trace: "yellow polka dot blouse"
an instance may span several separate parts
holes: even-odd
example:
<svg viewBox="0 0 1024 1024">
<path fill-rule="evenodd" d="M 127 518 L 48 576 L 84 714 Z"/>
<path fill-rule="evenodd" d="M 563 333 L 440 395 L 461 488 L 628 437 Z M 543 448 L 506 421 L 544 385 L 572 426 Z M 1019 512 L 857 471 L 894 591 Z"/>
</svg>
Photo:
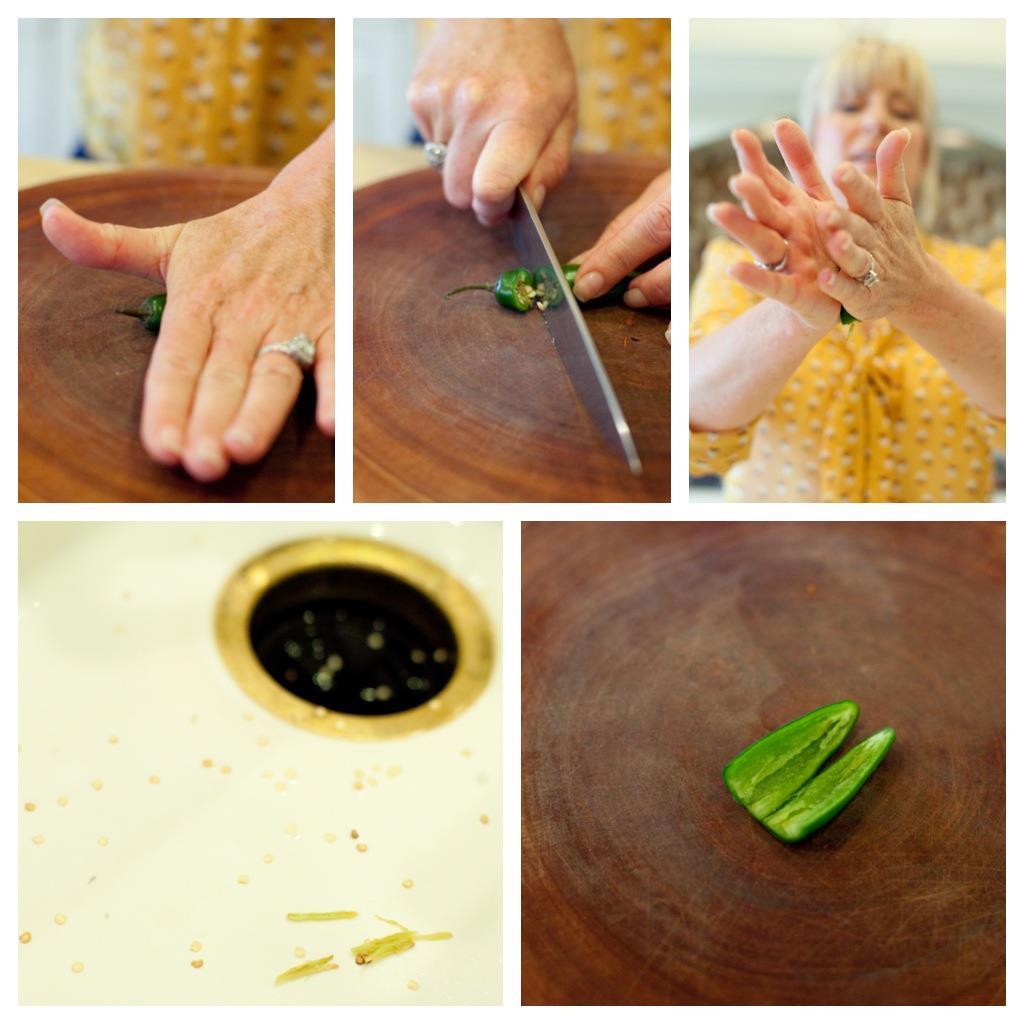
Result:
<svg viewBox="0 0 1024 1024">
<path fill-rule="evenodd" d="M 754 422 L 741 429 L 723 432 L 690 432 L 690 467 L 692 475 L 722 474 L 727 499 L 751 501 L 825 501 L 964 502 L 989 500 L 993 486 L 992 452 L 1005 450 L 1005 425 L 975 408 L 941 365 L 927 351 L 883 320 L 847 327 L 839 325 L 817 343 L 768 409 Z M 727 266 L 750 255 L 733 241 L 716 237 L 706 247 L 691 297 L 690 345 L 711 334 L 762 299 L 725 275 Z M 1000 240 L 983 249 L 925 237 L 925 249 L 958 279 L 1000 308 L 1005 308 L 1005 242 Z"/>
<path fill-rule="evenodd" d="M 281 166 L 310 145 L 334 118 L 334 24 L 332 19 L 99 19 L 91 22 L 83 42 L 82 81 L 86 148 L 94 158 L 136 165 L 214 165 L 233 164 Z"/>
</svg>

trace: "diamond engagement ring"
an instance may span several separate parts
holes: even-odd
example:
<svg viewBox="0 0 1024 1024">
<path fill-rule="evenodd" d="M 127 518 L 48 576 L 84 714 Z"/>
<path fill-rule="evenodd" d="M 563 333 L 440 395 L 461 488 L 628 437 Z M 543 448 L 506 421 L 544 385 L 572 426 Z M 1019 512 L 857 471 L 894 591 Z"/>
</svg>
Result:
<svg viewBox="0 0 1024 1024">
<path fill-rule="evenodd" d="M 773 272 L 782 272 L 785 268 L 788 262 L 789 245 L 787 240 L 784 239 L 785 250 L 782 258 L 776 264 L 768 264 L 761 260 L 755 256 L 754 262 L 757 267 Z"/>
<path fill-rule="evenodd" d="M 865 287 L 870 288 L 879 281 L 879 276 L 876 271 L 876 266 L 874 258 L 869 254 L 870 263 L 867 271 L 861 276 L 856 279 L 857 283 Z"/>
<path fill-rule="evenodd" d="M 305 333 L 300 333 L 285 341 L 268 344 L 260 348 L 256 357 L 273 352 L 282 354 L 294 360 L 303 371 L 307 371 L 313 366 L 316 350 L 316 343 L 309 338 Z"/>
<path fill-rule="evenodd" d="M 447 145 L 443 143 L 434 141 L 424 143 L 424 152 L 428 165 L 435 169 L 441 169 L 445 161 L 447 150 Z"/>
</svg>

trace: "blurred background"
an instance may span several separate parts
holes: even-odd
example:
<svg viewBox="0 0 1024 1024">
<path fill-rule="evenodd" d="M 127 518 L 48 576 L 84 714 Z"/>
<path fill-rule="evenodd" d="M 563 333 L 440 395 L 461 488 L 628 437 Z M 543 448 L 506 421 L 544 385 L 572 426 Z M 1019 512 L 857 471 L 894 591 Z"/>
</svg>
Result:
<svg viewBox="0 0 1024 1024">
<path fill-rule="evenodd" d="M 785 166 L 770 135 L 770 123 L 784 115 L 799 120 L 799 98 L 803 82 L 816 63 L 840 45 L 865 35 L 913 46 L 927 63 L 936 90 L 941 187 L 934 233 L 961 242 L 983 245 L 1006 234 L 1005 205 L 1005 21 L 998 19 L 694 19 L 689 24 L 689 163 L 690 169 L 689 224 L 690 285 L 695 279 L 706 242 L 717 232 L 704 215 L 709 203 L 732 200 L 726 181 L 738 169 L 728 135 L 733 128 L 745 126 L 759 133 L 770 160 L 785 171 Z M 691 480 L 691 501 L 719 501 L 723 495 L 717 476 Z M 1000 487 L 996 500 L 1004 500 L 1005 462 L 1000 458 L 997 468 Z"/>
</svg>

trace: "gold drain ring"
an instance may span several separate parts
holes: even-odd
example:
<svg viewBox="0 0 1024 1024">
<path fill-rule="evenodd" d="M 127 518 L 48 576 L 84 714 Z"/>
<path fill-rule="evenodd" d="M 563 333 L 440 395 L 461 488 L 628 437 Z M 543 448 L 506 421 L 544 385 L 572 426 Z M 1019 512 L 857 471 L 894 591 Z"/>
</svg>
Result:
<svg viewBox="0 0 1024 1024">
<path fill-rule="evenodd" d="M 248 561 L 227 581 L 216 604 L 215 633 L 221 656 L 234 679 L 253 700 L 281 719 L 317 734 L 355 741 L 375 741 L 395 738 L 435 727 L 453 719 L 477 699 L 490 677 L 494 658 L 492 632 L 485 613 L 469 590 L 442 568 L 424 558 L 399 547 L 368 539 L 338 537 L 303 540 L 276 547 Z M 273 588 L 291 578 L 324 569 L 358 570 L 396 579 L 432 602 L 448 622 L 456 641 L 456 664 L 451 678 L 437 694 L 419 706 L 389 714 L 361 715 L 344 713 L 306 701 L 291 692 L 269 674 L 255 653 L 250 633 L 250 621 L 259 602 Z"/>
</svg>

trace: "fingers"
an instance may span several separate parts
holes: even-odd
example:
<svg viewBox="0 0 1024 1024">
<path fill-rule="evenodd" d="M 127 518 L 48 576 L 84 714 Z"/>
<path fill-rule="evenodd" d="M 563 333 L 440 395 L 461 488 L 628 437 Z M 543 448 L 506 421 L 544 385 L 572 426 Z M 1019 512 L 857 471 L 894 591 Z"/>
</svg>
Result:
<svg viewBox="0 0 1024 1024">
<path fill-rule="evenodd" d="M 829 235 L 826 241 L 826 249 L 828 253 L 840 269 L 853 278 L 858 278 L 866 274 L 872 263 L 872 259 L 868 252 L 856 243 L 848 232 L 841 230 Z"/>
<path fill-rule="evenodd" d="M 846 199 L 849 209 L 871 222 L 878 222 L 882 216 L 883 210 L 881 197 L 873 182 L 861 171 L 849 162 L 838 165 L 834 174 L 834 180 Z"/>
<path fill-rule="evenodd" d="M 670 188 L 670 171 L 666 170 L 657 176 L 644 190 L 639 197 L 617 214 L 609 223 L 594 244 L 588 249 L 571 259 L 570 263 L 582 264 L 591 253 L 605 244 L 609 239 L 613 237 L 659 194 L 663 191 Z"/>
<path fill-rule="evenodd" d="M 787 234 L 791 226 L 792 219 L 785 209 L 769 192 L 761 178 L 748 173 L 743 173 L 730 178 L 728 184 L 731 192 L 743 202 L 749 217 L 762 223 L 783 235 Z"/>
<path fill-rule="evenodd" d="M 572 140 L 576 130 L 576 120 L 574 112 L 571 117 L 562 121 L 551 136 L 523 183 L 523 185 L 538 212 L 542 207 L 547 195 L 562 179 L 568 171 L 571 153 Z"/>
<path fill-rule="evenodd" d="M 797 185 L 813 198 L 825 201 L 831 199 L 831 192 L 819 169 L 812 149 L 806 135 L 796 123 L 789 119 L 783 118 L 775 123 L 773 133 L 782 155 Z"/>
<path fill-rule="evenodd" d="M 478 129 L 477 125 L 464 122 L 449 140 L 442 170 L 444 196 L 449 203 L 459 209 L 469 209 L 473 200 L 472 183 L 474 171 L 486 140 L 486 133 Z"/>
<path fill-rule="evenodd" d="M 472 207 L 479 221 L 486 226 L 493 226 L 505 218 L 513 203 L 517 187 L 524 180 L 536 163 L 546 140 L 535 128 L 520 120 L 507 120 L 499 123 L 491 130 L 472 175 Z"/>
<path fill-rule="evenodd" d="M 871 224 L 859 215 L 834 204 L 830 204 L 817 211 L 815 215 L 815 223 L 824 234 L 841 230 L 847 231 L 858 244 L 870 250 L 877 244 L 877 234 Z"/>
<path fill-rule="evenodd" d="M 302 371 L 293 359 L 279 352 L 272 352 L 258 356 L 251 368 L 249 385 L 236 416 L 224 436 L 224 448 L 235 461 L 245 464 L 255 462 L 264 456 L 280 432 L 298 396 L 302 381 Z M 272 339 L 268 336 L 264 343 L 269 343 Z"/>
<path fill-rule="evenodd" d="M 601 295 L 644 261 L 670 247 L 671 239 L 671 190 L 665 187 L 658 196 L 637 212 L 633 218 L 602 246 L 593 250 L 579 269 L 573 290 L 579 301 L 588 301 Z"/>
<path fill-rule="evenodd" d="M 255 341 L 251 336 L 226 336 L 216 334 L 207 360 L 199 376 L 190 413 L 182 462 L 185 468 L 195 479 L 206 482 L 218 479 L 226 473 L 230 464 L 229 454 L 225 451 L 222 438 L 240 406 L 247 388 Z"/>
<path fill-rule="evenodd" d="M 878 185 L 878 191 L 882 198 L 890 199 L 912 205 L 912 199 L 907 185 L 903 161 L 903 157 L 911 140 L 910 129 L 904 128 L 889 133 L 876 150 L 876 162 Z"/>
<path fill-rule="evenodd" d="M 195 298 L 185 296 L 180 298 L 172 297 L 168 302 L 161 323 L 161 329 L 146 373 L 140 434 L 142 443 L 152 458 L 165 465 L 176 465 L 184 452 L 185 429 L 197 381 L 212 341 L 212 310 Z"/>
<path fill-rule="evenodd" d="M 732 203 L 718 203 L 709 205 L 707 212 L 709 219 L 747 249 L 757 258 L 769 265 L 777 264 L 786 254 L 786 243 L 782 236 L 776 231 L 757 221 L 750 219 Z"/>
<path fill-rule="evenodd" d="M 642 308 L 650 306 L 668 306 L 671 302 L 671 259 L 668 259 L 633 280 L 623 297 L 624 304 L 633 308 Z"/>
<path fill-rule="evenodd" d="M 334 328 L 327 329 L 318 341 L 316 360 L 314 369 L 317 391 L 316 421 L 322 433 L 333 438 L 335 430 L 335 349 Z"/>
<path fill-rule="evenodd" d="M 862 306 L 869 289 L 861 285 L 845 272 L 829 269 L 825 269 L 819 272 L 818 285 L 823 292 L 838 301 L 847 309 L 856 314 L 857 307 Z"/>
<path fill-rule="evenodd" d="M 48 240 L 71 262 L 92 268 L 113 270 L 148 278 L 162 283 L 167 259 L 181 229 L 180 225 L 148 229 L 141 229 L 92 221 L 77 214 L 57 199 L 48 199 L 41 208 L 42 228 Z"/>
<path fill-rule="evenodd" d="M 790 194 L 795 186 L 769 161 L 764 151 L 759 138 L 747 129 L 736 129 L 730 136 L 732 144 L 742 171 L 755 175 L 761 178 L 772 195 L 781 202 Z"/>
<path fill-rule="evenodd" d="M 789 306 L 796 301 L 796 286 L 790 275 L 769 271 L 747 262 L 741 262 L 731 265 L 726 273 L 738 283 L 766 298 L 773 299 Z"/>
</svg>

